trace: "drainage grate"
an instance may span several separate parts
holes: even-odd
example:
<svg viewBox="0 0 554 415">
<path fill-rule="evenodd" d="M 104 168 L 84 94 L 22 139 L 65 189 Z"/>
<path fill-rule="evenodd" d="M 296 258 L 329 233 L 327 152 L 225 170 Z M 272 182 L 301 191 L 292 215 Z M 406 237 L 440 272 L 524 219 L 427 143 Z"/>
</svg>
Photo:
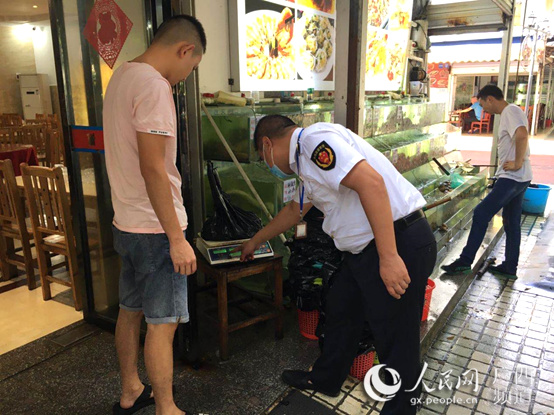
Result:
<svg viewBox="0 0 554 415">
<path fill-rule="evenodd" d="M 523 214 L 522 216 L 521 229 L 522 235 L 530 236 L 533 231 L 538 234 L 541 229 L 541 225 L 545 222 L 545 218 L 543 216 Z"/>
</svg>

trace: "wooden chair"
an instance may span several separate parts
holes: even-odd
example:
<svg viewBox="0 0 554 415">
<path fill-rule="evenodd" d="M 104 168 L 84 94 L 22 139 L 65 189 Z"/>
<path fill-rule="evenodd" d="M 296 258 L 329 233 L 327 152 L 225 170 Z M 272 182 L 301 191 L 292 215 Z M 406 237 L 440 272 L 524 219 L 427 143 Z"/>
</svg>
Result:
<svg viewBox="0 0 554 415">
<path fill-rule="evenodd" d="M 42 286 L 43 300 L 51 299 L 50 283 L 55 282 L 72 288 L 75 307 L 78 311 L 82 309 L 81 293 L 78 275 L 78 269 L 75 239 L 69 206 L 69 196 L 66 190 L 63 174 L 61 167 L 53 169 L 45 167 L 31 167 L 22 162 L 21 166 L 25 192 L 28 201 L 37 254 L 39 272 Z M 53 276 L 53 268 L 49 263 L 48 258 L 53 255 L 61 255 L 66 257 L 66 262 L 58 265 L 64 265 L 68 266 L 69 281 Z"/>
<path fill-rule="evenodd" d="M 60 138 L 59 130 L 50 128 L 46 130 L 45 153 L 45 165 L 48 167 L 53 167 L 57 164 L 61 164 L 62 160 L 62 144 Z"/>
<path fill-rule="evenodd" d="M 46 159 L 46 135 L 47 127 L 45 123 L 41 125 L 30 125 L 22 127 L 23 139 L 24 141 L 20 144 L 30 144 L 34 146 L 36 150 L 38 159 L 40 163 L 45 163 Z"/>
<path fill-rule="evenodd" d="M 22 127 L 12 127 L 10 128 L 11 134 L 11 144 L 13 145 L 22 144 L 26 144 L 27 137 L 25 136 L 25 132 L 24 127 L 20 126 Z"/>
<path fill-rule="evenodd" d="M 48 124 L 48 120 L 45 118 L 43 119 L 29 119 L 25 120 L 25 125 L 46 125 Z"/>
<path fill-rule="evenodd" d="M 37 113 L 35 116 L 35 121 L 41 121 L 46 122 L 49 127 L 59 129 L 61 130 L 61 125 L 57 114 L 41 114 Z"/>
<path fill-rule="evenodd" d="M 19 114 L 11 113 L 4 113 L 0 118 L 0 123 L 5 127 L 11 127 L 16 126 L 14 127 L 22 126 L 23 122 L 22 118 Z"/>
<path fill-rule="evenodd" d="M 470 131 L 479 130 L 480 135 L 482 133 L 484 128 L 486 128 L 486 133 L 490 132 L 491 124 L 491 116 L 490 114 L 483 111 L 482 113 L 482 117 L 480 121 L 475 121 L 471 123 Z"/>
<path fill-rule="evenodd" d="M 7 145 L 12 144 L 12 130 L 9 128 L 0 128 L 0 145 Z"/>
<path fill-rule="evenodd" d="M 17 268 L 25 271 L 27 278 L 27 283 L 29 290 L 36 289 L 35 270 L 37 263 L 36 259 L 33 259 L 31 250 L 33 237 L 32 230 L 27 227 L 24 203 L 18 190 L 12 162 L 9 160 L 0 161 L 0 261 L 4 280 L 8 280 L 11 276 L 15 274 Z M 20 255 L 14 248 L 14 240 L 18 240 L 21 245 L 20 252 L 24 255 Z"/>
<path fill-rule="evenodd" d="M 47 118 L 49 125 L 51 128 L 59 130 L 60 132 L 62 131 L 62 127 L 61 123 L 57 114 L 48 114 Z"/>
</svg>

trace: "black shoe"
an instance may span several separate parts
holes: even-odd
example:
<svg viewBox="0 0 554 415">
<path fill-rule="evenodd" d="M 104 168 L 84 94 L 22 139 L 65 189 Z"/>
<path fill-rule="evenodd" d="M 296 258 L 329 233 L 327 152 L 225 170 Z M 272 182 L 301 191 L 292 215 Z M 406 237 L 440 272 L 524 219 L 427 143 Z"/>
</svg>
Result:
<svg viewBox="0 0 554 415">
<path fill-rule="evenodd" d="M 505 267 L 504 264 L 501 264 L 497 266 L 492 265 L 488 267 L 488 271 L 494 274 L 494 275 L 503 277 L 514 280 L 518 278 L 516 274 L 508 271 Z"/>
<path fill-rule="evenodd" d="M 323 390 L 312 383 L 310 383 L 310 372 L 306 371 L 294 370 L 285 370 L 282 374 L 282 380 L 287 384 L 298 389 L 303 390 L 313 390 L 324 394 L 331 397 L 338 397 L 340 393 L 340 389 L 335 392 Z"/>
<path fill-rule="evenodd" d="M 440 268 L 445 271 L 447 275 L 453 275 L 462 273 L 466 273 L 471 270 L 471 265 L 466 263 L 466 262 L 459 258 L 452 263 L 448 265 L 444 265 Z"/>
</svg>

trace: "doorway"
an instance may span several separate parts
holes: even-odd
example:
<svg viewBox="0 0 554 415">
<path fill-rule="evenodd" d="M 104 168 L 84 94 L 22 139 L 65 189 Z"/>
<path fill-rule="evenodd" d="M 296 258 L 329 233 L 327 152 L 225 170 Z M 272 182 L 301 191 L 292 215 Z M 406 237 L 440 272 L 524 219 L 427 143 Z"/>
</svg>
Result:
<svg viewBox="0 0 554 415">
<path fill-rule="evenodd" d="M 61 148 L 62 138 L 59 93 L 48 1 L 44 0 L 24 0 L 20 1 L 0 0 L 0 52 L 4 58 L 0 67 L 0 129 L 3 133 L 0 148 L 2 159 L 11 159 L 19 181 L 18 166 L 22 150 L 35 155 L 27 162 L 50 166 L 63 163 L 63 159 L 53 160 L 46 154 L 41 142 L 31 139 L 31 132 L 38 134 L 32 137 L 53 136 Z M 31 277 L 25 271 L 12 265 L 5 267 L 0 279 L 0 354 L 3 354 L 73 323 L 83 319 L 83 313 L 75 310 L 71 288 L 57 284 L 52 284 L 52 300 L 43 301 L 37 267 Z M 13 252 L 22 256 L 20 240 L 8 240 L 8 244 L 13 244 Z M 29 291 L 27 283 L 32 279 L 38 287 Z M 62 277 L 67 271 L 62 268 L 55 272 Z M 36 261 L 36 251 L 32 248 L 32 256 Z"/>
</svg>

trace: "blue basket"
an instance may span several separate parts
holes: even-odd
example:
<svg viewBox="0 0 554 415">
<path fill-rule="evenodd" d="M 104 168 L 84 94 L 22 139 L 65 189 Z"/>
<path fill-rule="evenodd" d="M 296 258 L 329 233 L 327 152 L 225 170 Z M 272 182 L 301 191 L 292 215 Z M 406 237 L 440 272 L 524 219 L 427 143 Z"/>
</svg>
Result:
<svg viewBox="0 0 554 415">
<path fill-rule="evenodd" d="M 541 184 L 537 184 L 538 187 L 528 187 L 524 195 L 524 199 L 522 207 L 524 212 L 529 213 L 536 214 L 540 214 L 544 213 L 551 188 L 550 186 Z"/>
</svg>

